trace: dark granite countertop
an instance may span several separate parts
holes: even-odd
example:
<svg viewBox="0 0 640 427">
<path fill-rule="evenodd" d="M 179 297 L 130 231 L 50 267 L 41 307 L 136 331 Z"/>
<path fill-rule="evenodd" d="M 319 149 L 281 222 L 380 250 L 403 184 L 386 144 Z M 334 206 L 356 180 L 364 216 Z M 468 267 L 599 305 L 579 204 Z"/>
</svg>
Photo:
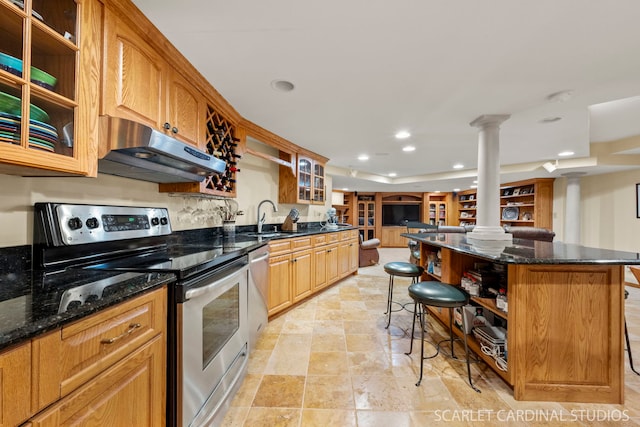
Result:
<svg viewBox="0 0 640 427">
<path fill-rule="evenodd" d="M 167 273 L 129 273 L 89 270 L 67 270 L 59 272 L 50 272 L 33 269 L 31 263 L 31 246 L 0 248 L 0 350 L 28 340 L 42 334 L 158 287 L 176 280 L 175 274 Z M 250 234 L 255 231 L 255 226 L 242 227 L 235 235 L 222 237 L 220 228 L 211 228 L 176 232 L 167 239 L 167 244 L 198 245 L 204 248 L 222 241 L 224 254 L 231 256 L 250 252 L 266 244 L 270 239 L 284 239 L 298 236 L 347 230 L 357 228 L 348 226 L 332 230 L 323 228 L 316 224 L 303 224 L 297 232 L 282 232 L 271 237 L 257 237 Z M 93 290 L 80 288 L 85 294 L 79 298 L 74 295 L 75 302 L 70 304 L 66 302 L 72 291 L 93 283 Z M 95 294 L 95 285 L 99 288 L 100 298 L 88 297 L 91 293 Z"/>
<path fill-rule="evenodd" d="M 54 330 L 69 323 L 175 280 L 174 274 L 154 273 L 130 273 L 122 279 L 112 279 L 123 273 L 78 270 L 48 274 L 43 271 L 0 272 L 0 350 L 17 343 L 24 342 L 42 333 Z M 80 299 L 87 298 L 79 305 L 75 297 L 76 302 L 69 303 L 70 289 L 96 282 L 101 284 L 101 298 L 88 297 L 87 291 Z M 109 279 L 118 283 L 98 282 Z"/>
<path fill-rule="evenodd" d="M 548 242 L 523 239 L 515 239 L 511 242 L 504 242 L 492 241 L 486 242 L 468 239 L 466 234 L 458 233 L 403 233 L 402 236 L 416 241 L 470 255 L 495 262 L 507 264 L 588 264 L 631 265 L 640 264 L 640 253 L 628 252 L 594 248 L 559 242 Z"/>
</svg>

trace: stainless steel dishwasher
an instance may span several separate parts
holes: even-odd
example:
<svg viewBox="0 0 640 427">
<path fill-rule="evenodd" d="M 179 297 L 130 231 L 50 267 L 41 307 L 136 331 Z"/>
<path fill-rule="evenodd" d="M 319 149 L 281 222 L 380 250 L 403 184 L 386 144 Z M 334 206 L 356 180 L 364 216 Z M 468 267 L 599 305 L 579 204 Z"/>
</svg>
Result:
<svg viewBox="0 0 640 427">
<path fill-rule="evenodd" d="M 249 337 L 249 351 L 253 350 L 260 335 L 266 327 L 268 320 L 268 307 L 267 309 L 268 284 L 269 246 L 265 245 L 249 253 L 248 313 Z"/>
</svg>

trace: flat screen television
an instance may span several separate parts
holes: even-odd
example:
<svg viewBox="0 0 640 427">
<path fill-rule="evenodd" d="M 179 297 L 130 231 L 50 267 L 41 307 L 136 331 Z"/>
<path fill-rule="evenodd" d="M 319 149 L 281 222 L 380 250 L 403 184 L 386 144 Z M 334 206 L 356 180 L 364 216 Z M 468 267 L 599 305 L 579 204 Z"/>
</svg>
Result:
<svg viewBox="0 0 640 427">
<path fill-rule="evenodd" d="M 420 221 L 420 205 L 416 204 L 396 204 L 392 205 L 388 204 L 382 206 L 382 226 L 404 226 L 406 221 Z"/>
</svg>

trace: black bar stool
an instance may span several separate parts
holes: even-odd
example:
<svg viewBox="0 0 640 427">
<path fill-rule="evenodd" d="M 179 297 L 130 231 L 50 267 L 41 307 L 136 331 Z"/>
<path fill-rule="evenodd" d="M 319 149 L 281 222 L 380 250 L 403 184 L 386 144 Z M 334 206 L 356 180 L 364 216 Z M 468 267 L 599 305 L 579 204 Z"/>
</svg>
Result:
<svg viewBox="0 0 640 427">
<path fill-rule="evenodd" d="M 626 316 L 625 315 L 624 325 L 624 329 L 626 345 L 629 358 L 630 367 L 633 372 L 638 375 L 640 375 L 640 371 L 639 373 L 634 367 L 632 355 L 632 351 L 631 349 L 626 320 Z M 625 301 L 628 297 L 629 293 L 625 288 Z"/>
<path fill-rule="evenodd" d="M 448 284 L 435 281 L 424 281 L 410 285 L 408 291 L 411 298 L 415 301 L 415 305 L 411 338 L 411 343 L 409 352 L 404 354 L 410 355 L 412 351 L 415 328 L 415 323 L 416 317 L 420 317 L 421 333 L 421 348 L 420 375 L 416 386 L 419 386 L 423 377 L 423 363 L 425 359 L 429 359 L 438 355 L 440 350 L 440 344 L 445 341 L 450 341 L 451 349 L 451 357 L 456 358 L 454 352 L 453 321 L 453 309 L 457 307 L 462 307 L 468 304 L 470 295 L 458 287 Z M 440 307 L 449 309 L 449 330 L 450 336 L 448 340 L 444 340 L 438 343 L 436 354 L 426 357 L 424 355 L 424 341 L 426 306 Z M 471 378 L 471 374 L 469 356 L 469 352 L 466 333 L 463 333 L 463 339 L 465 351 L 468 377 L 469 383 L 473 390 L 480 392 L 478 388 L 474 386 Z M 466 322 L 464 314 L 462 318 L 464 332 L 466 329 Z"/>
<path fill-rule="evenodd" d="M 424 270 L 423 268 L 412 263 L 406 262 L 391 262 L 384 265 L 384 271 L 390 275 L 389 280 L 387 310 L 384 314 L 388 315 L 387 325 L 385 326 L 385 330 L 390 326 L 391 314 L 394 311 L 398 311 L 403 310 L 404 306 L 396 310 L 392 310 L 393 296 L 394 276 L 407 277 L 412 277 L 412 284 L 416 283 L 422 274 Z M 397 301 L 396 304 L 400 304 Z"/>
</svg>

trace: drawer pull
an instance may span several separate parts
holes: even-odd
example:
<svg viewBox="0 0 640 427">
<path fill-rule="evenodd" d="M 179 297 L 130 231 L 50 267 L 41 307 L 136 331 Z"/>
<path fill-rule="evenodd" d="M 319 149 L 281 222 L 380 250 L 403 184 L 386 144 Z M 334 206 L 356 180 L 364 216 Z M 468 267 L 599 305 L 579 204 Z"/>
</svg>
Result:
<svg viewBox="0 0 640 427">
<path fill-rule="evenodd" d="M 135 331 L 137 329 L 141 327 L 141 323 L 133 323 L 129 325 L 129 329 L 124 332 L 120 335 L 115 337 L 101 340 L 102 345 L 103 344 L 111 344 L 129 335 Z"/>
</svg>

